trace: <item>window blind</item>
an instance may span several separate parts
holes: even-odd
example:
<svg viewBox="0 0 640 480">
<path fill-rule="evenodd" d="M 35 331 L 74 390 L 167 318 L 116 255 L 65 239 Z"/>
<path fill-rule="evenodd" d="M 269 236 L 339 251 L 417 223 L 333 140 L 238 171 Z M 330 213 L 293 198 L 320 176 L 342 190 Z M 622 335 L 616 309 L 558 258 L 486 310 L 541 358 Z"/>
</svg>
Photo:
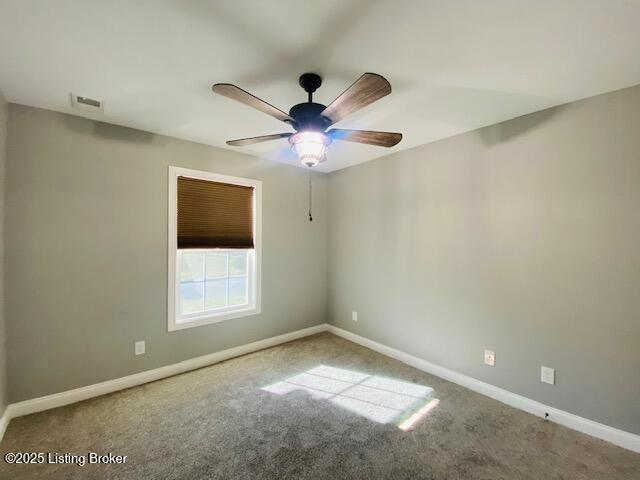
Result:
<svg viewBox="0 0 640 480">
<path fill-rule="evenodd" d="M 179 176 L 177 180 L 177 245 L 179 249 L 210 248 L 226 248 L 249 249 L 254 248 L 253 235 L 254 217 L 253 206 L 254 187 L 223 183 Z"/>
</svg>

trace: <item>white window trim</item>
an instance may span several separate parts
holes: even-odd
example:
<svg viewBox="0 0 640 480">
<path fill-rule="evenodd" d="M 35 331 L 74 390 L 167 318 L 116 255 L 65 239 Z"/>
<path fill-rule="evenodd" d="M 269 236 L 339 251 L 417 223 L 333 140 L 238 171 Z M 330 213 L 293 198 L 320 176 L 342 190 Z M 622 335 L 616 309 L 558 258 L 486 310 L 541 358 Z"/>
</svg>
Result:
<svg viewBox="0 0 640 480">
<path fill-rule="evenodd" d="M 184 168 L 169 166 L 168 183 L 168 293 L 167 309 L 168 327 L 168 332 L 210 324 L 217 323 L 236 318 L 259 314 L 261 310 L 261 244 L 262 210 L 262 182 L 258 180 L 243 178 Z M 190 321 L 178 322 L 176 309 L 179 284 L 177 280 L 177 180 L 179 176 L 254 187 L 254 245 L 255 267 L 249 274 L 253 277 L 253 298 L 248 305 L 232 311 L 213 313 L 206 312 Z"/>
</svg>

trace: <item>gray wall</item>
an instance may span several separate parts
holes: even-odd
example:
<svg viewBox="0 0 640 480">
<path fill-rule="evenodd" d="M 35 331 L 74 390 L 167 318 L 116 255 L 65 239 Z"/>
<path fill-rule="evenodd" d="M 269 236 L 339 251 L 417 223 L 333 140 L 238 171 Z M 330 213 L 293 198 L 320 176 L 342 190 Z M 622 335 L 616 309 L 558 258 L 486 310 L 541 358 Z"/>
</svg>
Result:
<svg viewBox="0 0 640 480">
<path fill-rule="evenodd" d="M 9 105 L 6 223 L 6 308 L 10 402 L 14 402 L 119 377 L 322 323 L 326 317 L 326 176 L 315 175 L 314 222 L 307 219 L 307 174 L 305 170 L 219 149 L 24 106 Z M 166 313 L 167 267 L 167 165 L 174 165 L 263 180 L 263 233 L 262 314 L 169 333 Z M 134 357 L 135 340 L 147 341 L 147 354 Z"/>
<path fill-rule="evenodd" d="M 640 151 L 640 86 L 551 109 L 403 152 L 329 175 L 329 310 L 331 323 L 478 379 L 544 403 L 634 433 L 640 434 Z M 541 364 L 557 368 L 557 386 L 539 382 Z M 494 368 L 482 365 L 484 348 L 496 351 L 497 363 Z M 351 322 L 351 310 L 359 311 L 359 323 Z"/>
<path fill-rule="evenodd" d="M 640 347 L 640 134 L 640 86 L 530 115 L 390 156 L 315 179 L 314 223 L 306 221 L 306 171 L 197 144 L 26 107 L 10 104 L 6 193 L 6 311 L 10 401 L 14 402 L 115 378 L 320 323 L 328 317 L 334 324 L 460 372 L 567 411 L 635 433 L 640 433 Z M 170 333 L 166 332 L 167 165 L 175 165 L 264 180 L 262 315 Z M 557 368 L 557 386 L 539 383 L 540 364 Z M 498 364 L 493 368 L 481 364 L 484 348 L 496 350 Z M 147 340 L 147 355 L 133 356 L 133 341 Z M 350 310 L 359 310 L 359 323 L 350 321 Z"/>
<path fill-rule="evenodd" d="M 5 186 L 6 143 L 7 135 L 8 105 L 1 91 L 0 94 L 0 417 L 4 412 L 8 402 L 7 387 L 6 347 L 5 334 L 5 320 L 4 285 L 2 273 L 4 269 L 4 208 Z"/>
</svg>

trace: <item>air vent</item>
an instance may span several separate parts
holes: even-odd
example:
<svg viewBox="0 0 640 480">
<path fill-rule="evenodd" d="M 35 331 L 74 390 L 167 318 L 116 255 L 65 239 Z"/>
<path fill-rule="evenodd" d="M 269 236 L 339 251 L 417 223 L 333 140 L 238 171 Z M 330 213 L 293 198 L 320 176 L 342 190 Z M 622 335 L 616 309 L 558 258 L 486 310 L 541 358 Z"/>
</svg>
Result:
<svg viewBox="0 0 640 480">
<path fill-rule="evenodd" d="M 71 103 L 73 108 L 81 110 L 88 112 L 103 113 L 104 109 L 103 101 L 86 96 L 71 93 Z"/>
</svg>

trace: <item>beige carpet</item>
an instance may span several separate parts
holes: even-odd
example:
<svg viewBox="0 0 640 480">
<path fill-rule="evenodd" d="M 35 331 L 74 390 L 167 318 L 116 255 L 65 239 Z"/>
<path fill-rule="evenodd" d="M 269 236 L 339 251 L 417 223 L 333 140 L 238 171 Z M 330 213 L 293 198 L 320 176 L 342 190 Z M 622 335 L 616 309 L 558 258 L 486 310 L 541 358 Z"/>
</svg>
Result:
<svg viewBox="0 0 640 480">
<path fill-rule="evenodd" d="M 70 453 L 83 456 L 90 452 L 128 456 L 125 464 L 99 465 L 9 465 L 0 462 L 0 479 L 424 479 L 640 479 L 640 455 L 539 419 L 332 335 L 324 333 L 168 379 L 50 411 L 12 420 L 0 447 L 3 456 L 8 452 Z"/>
</svg>

